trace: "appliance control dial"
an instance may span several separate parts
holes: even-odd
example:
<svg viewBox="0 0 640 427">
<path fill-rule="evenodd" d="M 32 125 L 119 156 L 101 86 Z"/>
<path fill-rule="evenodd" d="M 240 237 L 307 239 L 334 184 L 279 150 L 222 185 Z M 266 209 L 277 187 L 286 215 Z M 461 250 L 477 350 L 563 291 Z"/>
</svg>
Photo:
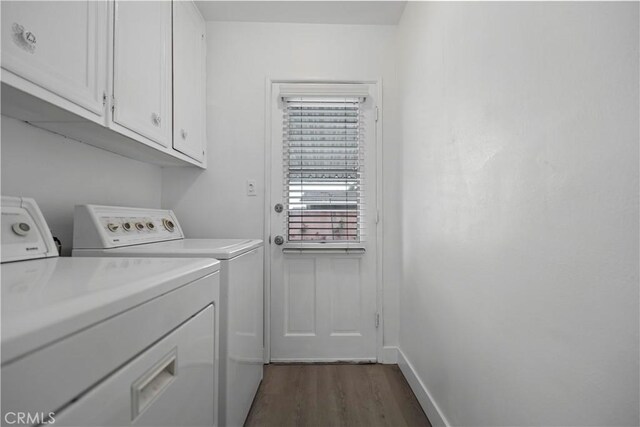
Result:
<svg viewBox="0 0 640 427">
<path fill-rule="evenodd" d="M 124 222 L 122 225 L 123 229 L 126 231 L 131 231 L 131 230 L 133 226 L 131 222 Z"/>
<path fill-rule="evenodd" d="M 147 222 L 146 225 L 149 230 L 155 230 L 155 224 L 152 222 Z"/>
<path fill-rule="evenodd" d="M 12 225 L 12 229 L 14 233 L 20 236 L 26 236 L 29 232 L 31 228 L 28 223 L 22 222 L 18 222 L 20 223 L 15 223 Z"/>
<path fill-rule="evenodd" d="M 136 229 L 140 231 L 142 231 L 145 227 L 144 223 L 140 222 L 139 222 L 135 224 Z"/>
<path fill-rule="evenodd" d="M 173 232 L 175 229 L 175 225 L 170 219 L 164 218 L 162 221 L 163 224 L 166 230 L 170 231 L 168 232 Z"/>
<path fill-rule="evenodd" d="M 112 232 L 116 232 L 119 228 L 120 226 L 118 224 L 112 223 L 108 223 L 107 226 L 108 230 Z"/>
</svg>

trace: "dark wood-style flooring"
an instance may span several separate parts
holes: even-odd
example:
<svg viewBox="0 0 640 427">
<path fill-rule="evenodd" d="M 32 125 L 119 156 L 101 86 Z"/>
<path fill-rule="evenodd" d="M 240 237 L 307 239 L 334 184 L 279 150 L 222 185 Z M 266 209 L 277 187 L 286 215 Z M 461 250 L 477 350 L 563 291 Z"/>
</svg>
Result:
<svg viewBox="0 0 640 427">
<path fill-rule="evenodd" d="M 273 364 L 265 366 L 264 378 L 244 426 L 253 427 L 317 426 L 322 427 L 345 426 L 351 427 L 360 426 L 366 427 L 381 426 L 431 426 L 426 416 L 397 365 L 367 364 Z"/>
</svg>

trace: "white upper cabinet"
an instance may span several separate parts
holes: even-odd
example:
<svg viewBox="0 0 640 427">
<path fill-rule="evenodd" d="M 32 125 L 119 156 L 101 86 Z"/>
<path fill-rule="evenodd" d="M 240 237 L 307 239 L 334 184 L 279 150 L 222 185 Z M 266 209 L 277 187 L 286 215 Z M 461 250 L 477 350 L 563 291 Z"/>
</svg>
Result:
<svg viewBox="0 0 640 427">
<path fill-rule="evenodd" d="M 170 166 L 189 165 L 206 169 L 206 116 L 205 23 L 193 1 L 76 0 L 72 1 L 22 1 L 0 0 L 1 20 L 1 109 L 3 115 L 31 123 L 35 126 L 144 162 Z"/>
<path fill-rule="evenodd" d="M 190 1 L 173 1 L 173 112 L 174 118 L 173 145 L 175 149 L 200 162 L 204 161 L 206 146 L 206 57 L 205 26 L 204 21 L 194 3 Z"/>
<path fill-rule="evenodd" d="M 114 16 L 113 77 L 113 122 L 165 147 L 170 147 L 172 139 L 172 87 L 171 58 L 172 28 L 171 24 L 172 3 L 165 1 L 116 1 Z"/>
<path fill-rule="evenodd" d="M 107 3 L 103 1 L 1 1 L 2 68 L 11 74 L 3 74 L 3 81 L 11 80 L 13 86 L 31 93 L 46 93 L 49 102 L 63 104 L 67 101 L 73 104 L 68 110 L 73 110 L 73 106 L 82 107 L 74 112 L 99 123 L 105 114 L 103 97 L 106 93 L 107 25 Z"/>
</svg>

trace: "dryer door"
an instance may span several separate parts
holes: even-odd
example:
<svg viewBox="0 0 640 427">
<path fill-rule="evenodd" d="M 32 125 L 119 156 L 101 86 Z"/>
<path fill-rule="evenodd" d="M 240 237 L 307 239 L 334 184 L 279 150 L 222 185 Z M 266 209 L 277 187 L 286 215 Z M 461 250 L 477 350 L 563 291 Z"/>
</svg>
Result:
<svg viewBox="0 0 640 427">
<path fill-rule="evenodd" d="M 217 370 L 215 360 L 215 307 L 210 305 L 193 318 L 183 324 L 79 399 L 54 417 L 56 426 L 102 426 L 106 425 L 121 426 L 209 426 L 216 425 Z"/>
</svg>

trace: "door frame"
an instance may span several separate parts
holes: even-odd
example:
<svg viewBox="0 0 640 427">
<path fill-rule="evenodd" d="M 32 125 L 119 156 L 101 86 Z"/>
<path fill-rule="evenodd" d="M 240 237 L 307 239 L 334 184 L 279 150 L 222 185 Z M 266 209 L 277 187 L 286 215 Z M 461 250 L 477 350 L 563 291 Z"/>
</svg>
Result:
<svg viewBox="0 0 640 427">
<path fill-rule="evenodd" d="M 264 260 L 264 364 L 270 364 L 271 348 L 270 326 L 271 316 L 271 251 L 270 247 L 271 225 L 271 208 L 273 204 L 271 198 L 272 122 L 273 85 L 278 84 L 310 83 L 345 84 L 376 84 L 376 105 L 377 109 L 375 125 L 376 179 L 376 275 L 376 310 L 378 317 L 378 325 L 376 329 L 376 357 L 378 364 L 383 361 L 384 314 L 383 309 L 383 269 L 382 264 L 383 246 L 383 231 L 384 223 L 382 206 L 383 196 L 382 188 L 383 178 L 382 148 L 383 136 L 383 101 L 382 78 L 372 79 L 315 79 L 279 78 L 265 77 L 265 135 L 264 156 L 265 160 L 264 171 L 265 193 L 264 218 L 264 234 L 263 239 L 265 243 Z"/>
</svg>

